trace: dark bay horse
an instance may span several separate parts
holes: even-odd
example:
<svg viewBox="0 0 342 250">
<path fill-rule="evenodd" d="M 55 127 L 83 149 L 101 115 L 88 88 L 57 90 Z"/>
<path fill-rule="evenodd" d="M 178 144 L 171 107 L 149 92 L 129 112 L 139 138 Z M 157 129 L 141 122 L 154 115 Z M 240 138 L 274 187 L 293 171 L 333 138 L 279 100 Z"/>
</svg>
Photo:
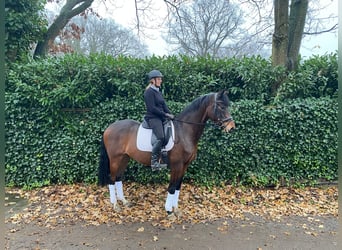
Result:
<svg viewBox="0 0 342 250">
<path fill-rule="evenodd" d="M 171 174 L 165 206 L 166 211 L 170 215 L 178 210 L 178 203 L 179 193 L 185 172 L 190 164 L 195 158 L 197 150 L 197 145 L 204 130 L 206 122 L 210 119 L 226 132 L 232 131 L 235 127 L 235 123 L 229 111 L 229 100 L 226 91 L 223 90 L 216 93 L 210 93 L 197 98 L 184 109 L 174 120 L 175 135 L 173 148 L 168 152 L 169 162 L 169 166 Z M 105 130 L 103 134 L 99 168 L 99 185 L 109 185 L 110 198 L 115 210 L 120 210 L 116 200 L 121 200 L 125 206 L 129 203 L 125 198 L 123 192 L 121 178 L 126 168 L 130 158 L 131 158 L 149 167 L 151 160 L 151 153 L 138 150 L 136 145 L 137 133 L 140 123 L 133 120 L 127 119 L 114 122 Z"/>
</svg>

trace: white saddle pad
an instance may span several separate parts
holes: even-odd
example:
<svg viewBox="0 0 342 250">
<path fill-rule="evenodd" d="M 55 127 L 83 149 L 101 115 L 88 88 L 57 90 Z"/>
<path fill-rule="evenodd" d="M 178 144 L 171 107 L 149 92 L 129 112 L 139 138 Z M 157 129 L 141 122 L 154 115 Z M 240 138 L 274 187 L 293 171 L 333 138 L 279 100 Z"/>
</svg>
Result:
<svg viewBox="0 0 342 250">
<path fill-rule="evenodd" d="M 137 147 L 140 151 L 144 151 L 151 152 L 152 150 L 151 138 L 152 136 L 152 129 L 147 129 L 142 127 L 142 124 L 140 124 L 137 134 Z M 172 134 L 166 146 L 161 150 L 164 151 L 169 151 L 173 148 L 175 135 L 173 122 L 171 122 L 171 126 Z"/>
</svg>

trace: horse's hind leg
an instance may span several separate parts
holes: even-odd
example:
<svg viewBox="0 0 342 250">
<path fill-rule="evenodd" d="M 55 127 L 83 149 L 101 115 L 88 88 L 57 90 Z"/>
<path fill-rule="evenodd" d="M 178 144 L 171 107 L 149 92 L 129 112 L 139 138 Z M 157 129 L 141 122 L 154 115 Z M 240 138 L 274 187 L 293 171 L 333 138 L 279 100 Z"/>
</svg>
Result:
<svg viewBox="0 0 342 250">
<path fill-rule="evenodd" d="M 128 206 L 129 202 L 125 199 L 123 192 L 123 187 L 122 183 L 121 178 L 127 166 L 129 160 L 128 156 L 121 156 L 119 160 L 113 161 L 115 160 L 111 159 L 110 164 L 110 172 L 112 183 L 110 184 L 109 185 L 110 201 L 113 205 L 114 210 L 119 211 L 121 210 L 120 206 L 118 205 L 117 200 L 118 200 L 122 201 L 123 205 Z"/>
<path fill-rule="evenodd" d="M 130 206 L 130 202 L 126 200 L 123 192 L 123 186 L 121 178 L 121 176 L 119 176 L 118 178 L 117 176 L 115 183 L 116 193 L 117 199 L 121 201 L 122 202 L 124 206 Z"/>
<path fill-rule="evenodd" d="M 109 184 L 108 187 L 109 188 L 110 200 L 111 204 L 112 204 L 115 211 L 120 211 L 120 207 L 118 206 L 117 201 L 115 186 L 114 184 Z"/>
<path fill-rule="evenodd" d="M 122 182 L 120 179 L 119 181 L 115 181 L 115 184 L 109 184 L 110 201 L 113 205 L 114 210 L 118 211 L 122 210 L 121 209 L 117 202 L 118 200 L 122 202 L 124 206 L 130 206 L 130 202 L 125 199 L 123 192 L 123 187 Z"/>
</svg>

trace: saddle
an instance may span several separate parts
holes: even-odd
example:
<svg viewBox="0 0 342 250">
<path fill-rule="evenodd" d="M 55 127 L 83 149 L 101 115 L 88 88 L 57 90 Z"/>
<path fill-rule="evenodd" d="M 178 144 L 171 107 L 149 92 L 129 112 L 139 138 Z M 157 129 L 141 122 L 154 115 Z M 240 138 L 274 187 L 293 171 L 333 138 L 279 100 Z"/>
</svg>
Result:
<svg viewBox="0 0 342 250">
<path fill-rule="evenodd" d="M 152 130 L 149 126 L 146 120 L 144 119 L 142 123 L 140 125 L 138 129 L 137 136 L 137 148 L 141 151 L 153 152 L 152 151 L 152 146 L 154 142 L 155 140 L 156 142 L 156 137 Z M 169 151 L 173 148 L 175 135 L 174 126 L 172 121 L 169 120 L 163 123 L 164 131 L 165 138 L 167 142 L 166 145 L 163 145 L 162 151 Z"/>
</svg>

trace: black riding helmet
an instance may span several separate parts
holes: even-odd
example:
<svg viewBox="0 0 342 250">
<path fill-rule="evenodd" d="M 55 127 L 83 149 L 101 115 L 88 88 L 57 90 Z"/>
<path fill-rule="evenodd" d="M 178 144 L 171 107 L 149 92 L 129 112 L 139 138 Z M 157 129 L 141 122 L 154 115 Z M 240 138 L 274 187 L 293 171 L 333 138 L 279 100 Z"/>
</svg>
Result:
<svg viewBox="0 0 342 250">
<path fill-rule="evenodd" d="M 149 72 L 148 75 L 148 79 L 149 81 L 154 78 L 157 77 L 163 77 L 163 76 L 161 72 L 157 70 L 153 70 Z"/>
</svg>

